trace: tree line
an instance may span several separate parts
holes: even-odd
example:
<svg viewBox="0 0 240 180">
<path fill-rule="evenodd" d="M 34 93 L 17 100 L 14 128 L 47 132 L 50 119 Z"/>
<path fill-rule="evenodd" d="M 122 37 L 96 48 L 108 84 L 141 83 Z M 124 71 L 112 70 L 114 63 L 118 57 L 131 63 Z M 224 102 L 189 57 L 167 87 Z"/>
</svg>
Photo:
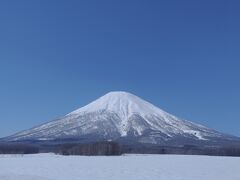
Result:
<svg viewBox="0 0 240 180">
<path fill-rule="evenodd" d="M 60 145 L 57 149 L 57 153 L 64 155 L 104 155 L 108 156 L 113 155 L 120 155 L 123 153 L 121 147 L 118 143 L 114 142 L 95 142 L 97 143 L 79 144 L 66 144 Z"/>
<path fill-rule="evenodd" d="M 190 145 L 185 145 L 181 147 L 161 146 L 148 145 L 140 144 L 128 145 L 120 144 L 116 142 L 94 142 L 90 143 L 77 143 L 45 144 L 23 143 L 0 143 L 0 154 L 33 154 L 40 153 L 53 152 L 57 154 L 66 155 L 89 155 L 87 156 L 96 155 L 104 155 L 108 156 L 112 155 L 131 154 L 173 154 L 196 155 L 202 155 L 225 156 L 240 156 L 240 146 L 236 146 L 214 147 L 205 147 Z"/>
<path fill-rule="evenodd" d="M 4 144 L 0 144 L 0 154 L 34 154 L 39 153 L 39 147 L 34 145 L 25 144 L 15 143 L 2 143 Z"/>
</svg>

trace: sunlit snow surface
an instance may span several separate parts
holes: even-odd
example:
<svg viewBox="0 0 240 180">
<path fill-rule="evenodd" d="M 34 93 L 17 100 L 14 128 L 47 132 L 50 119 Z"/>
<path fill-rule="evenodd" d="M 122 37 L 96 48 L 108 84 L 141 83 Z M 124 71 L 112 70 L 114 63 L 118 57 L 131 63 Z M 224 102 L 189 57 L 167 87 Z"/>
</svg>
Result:
<svg viewBox="0 0 240 180">
<path fill-rule="evenodd" d="M 70 113 L 63 117 L 56 120 L 16 134 L 8 137 L 4 140 L 12 141 L 27 140 L 39 140 L 46 139 L 44 140 L 75 138 L 90 135 L 98 137 L 105 137 L 102 139 L 118 139 L 122 137 L 128 138 L 132 135 L 136 136 L 139 142 L 143 142 L 159 144 L 164 140 L 174 139 L 174 137 L 187 137 L 196 140 L 209 140 L 213 138 L 218 138 L 222 137 L 229 138 L 222 134 L 200 125 L 190 122 L 182 120 L 166 112 L 146 101 L 132 94 L 125 92 L 110 92 L 89 104 Z"/>
<path fill-rule="evenodd" d="M 0 179 L 3 180 L 78 180 L 155 180 L 240 180 L 240 173 L 239 169 L 240 165 L 240 158 L 232 157 L 220 157 L 198 156 L 165 155 L 128 155 L 112 157 L 101 157 L 71 156 L 64 156 L 49 154 L 40 154 L 36 155 L 27 155 L 23 156 L 19 155 L 4 155 L 0 156 Z"/>
</svg>

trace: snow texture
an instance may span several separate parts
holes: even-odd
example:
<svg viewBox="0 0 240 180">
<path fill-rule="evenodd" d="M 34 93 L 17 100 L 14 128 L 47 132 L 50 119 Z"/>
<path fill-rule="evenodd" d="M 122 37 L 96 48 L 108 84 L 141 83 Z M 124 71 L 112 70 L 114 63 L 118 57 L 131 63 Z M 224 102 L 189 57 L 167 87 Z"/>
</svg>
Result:
<svg viewBox="0 0 240 180">
<path fill-rule="evenodd" d="M 240 173 L 239 169 L 240 165 L 240 157 L 220 157 L 198 156 L 165 155 L 128 155 L 112 157 L 102 157 L 94 156 L 96 157 L 76 156 L 64 156 L 49 154 L 40 154 L 36 155 L 10 155 L 0 156 L 0 180 L 65 180 L 69 179 L 74 180 L 125 180 L 129 179 L 134 180 L 183 180 L 240 180 Z"/>
<path fill-rule="evenodd" d="M 139 142 L 158 143 L 162 142 L 162 140 L 168 140 L 174 137 L 180 136 L 205 141 L 212 138 L 217 138 L 222 136 L 222 134 L 203 126 L 188 121 L 182 120 L 166 112 L 146 101 L 132 94 L 125 92 L 110 92 L 91 103 L 70 113 L 63 117 L 56 120 L 16 134 L 7 138 L 11 140 L 44 140 L 79 137 L 86 135 L 93 135 L 97 137 L 102 137 L 105 139 L 117 139 L 121 137 L 125 137 L 134 135 L 135 137 L 139 137 Z"/>
</svg>

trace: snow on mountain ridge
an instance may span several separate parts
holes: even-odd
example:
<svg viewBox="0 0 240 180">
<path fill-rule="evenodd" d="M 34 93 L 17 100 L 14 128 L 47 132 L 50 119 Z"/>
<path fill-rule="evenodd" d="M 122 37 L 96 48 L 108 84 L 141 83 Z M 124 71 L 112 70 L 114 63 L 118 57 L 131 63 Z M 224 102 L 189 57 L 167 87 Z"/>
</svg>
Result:
<svg viewBox="0 0 240 180">
<path fill-rule="evenodd" d="M 87 113 L 97 111 L 106 110 L 112 112 L 117 113 L 121 119 L 126 119 L 130 117 L 131 115 L 136 114 L 140 114 L 141 116 L 145 116 L 150 114 L 153 115 L 159 115 L 164 116 L 168 115 L 173 116 L 160 109 L 148 102 L 130 93 L 122 91 L 112 91 L 114 92 L 110 92 L 89 104 L 70 113 L 68 115 Z"/>
<path fill-rule="evenodd" d="M 135 114 L 145 117 L 151 115 L 164 117 L 163 118 L 162 120 L 167 121 L 165 122 L 170 123 L 172 122 L 168 121 L 168 116 L 173 116 L 164 111 L 148 102 L 130 93 L 122 91 L 114 91 L 108 93 L 89 104 L 70 113 L 67 115 L 79 115 L 94 112 L 101 111 L 105 111 L 112 112 L 117 114 L 121 120 L 121 124 L 119 129 L 122 136 L 126 136 L 127 134 L 127 129 L 128 121 L 131 116 Z M 141 132 L 139 128 L 135 127 L 139 134 L 141 134 Z"/>
<path fill-rule="evenodd" d="M 89 104 L 70 113 L 63 117 L 56 120 L 16 134 L 7 138 L 11 140 L 32 139 L 44 139 L 79 138 L 83 136 L 91 135 L 108 139 L 116 139 L 124 137 L 128 138 L 130 137 L 139 138 L 139 142 L 146 142 L 159 143 L 177 137 L 189 138 L 201 140 L 206 140 L 212 137 L 220 137 L 221 134 L 205 127 L 188 121 L 182 120 L 166 112 L 146 101 L 132 94 L 120 91 L 116 92 L 111 92 L 103 96 Z"/>
</svg>

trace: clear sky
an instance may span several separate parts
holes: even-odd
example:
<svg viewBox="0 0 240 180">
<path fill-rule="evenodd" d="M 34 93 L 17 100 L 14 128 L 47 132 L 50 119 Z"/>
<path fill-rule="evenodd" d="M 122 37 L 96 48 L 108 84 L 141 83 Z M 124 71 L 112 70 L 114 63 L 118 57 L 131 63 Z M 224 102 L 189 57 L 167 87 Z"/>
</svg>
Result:
<svg viewBox="0 0 240 180">
<path fill-rule="evenodd" d="M 220 131 L 240 136 L 240 10 L 240 0 L 203 0 L 199 1 L 191 0 L 152 1 L 142 0 L 101 1 L 46 0 L 37 1 L 29 0 L 0 0 L 0 136 L 5 136 L 30 127 L 43 123 L 70 112 L 86 104 L 110 91 L 123 90 L 140 96 L 170 113 L 185 119 L 202 124 Z"/>
</svg>

